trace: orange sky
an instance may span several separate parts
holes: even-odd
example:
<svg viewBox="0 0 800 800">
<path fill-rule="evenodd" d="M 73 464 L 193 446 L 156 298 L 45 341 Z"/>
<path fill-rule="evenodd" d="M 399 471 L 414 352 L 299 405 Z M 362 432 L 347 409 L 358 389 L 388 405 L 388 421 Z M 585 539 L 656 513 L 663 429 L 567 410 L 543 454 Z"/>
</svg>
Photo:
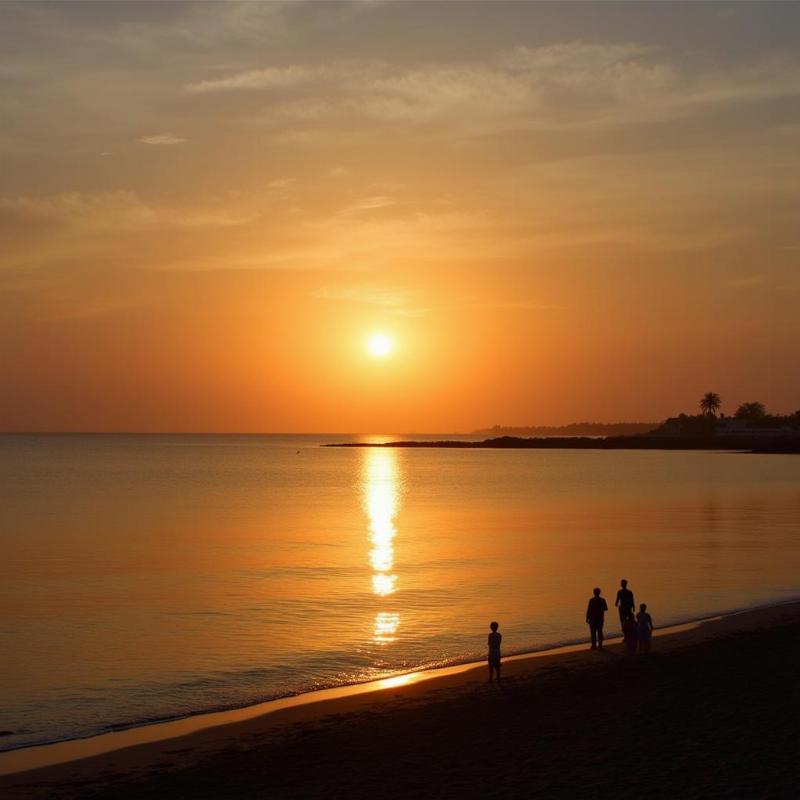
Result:
<svg viewBox="0 0 800 800">
<path fill-rule="evenodd" d="M 800 408 L 800 378 L 794 365 L 800 337 L 797 213 L 800 182 L 800 61 L 796 53 L 800 11 L 795 4 L 599 5 L 444 3 L 194 4 L 4 4 L 0 10 L 0 175 L 0 430 L 285 431 L 454 431 L 501 424 L 555 424 L 578 420 L 655 420 L 694 407 L 705 390 L 722 394 L 724 412 L 754 398 L 783 413 Z M 364 342 L 377 329 L 393 337 L 395 349 L 385 360 L 369 357 Z"/>
</svg>

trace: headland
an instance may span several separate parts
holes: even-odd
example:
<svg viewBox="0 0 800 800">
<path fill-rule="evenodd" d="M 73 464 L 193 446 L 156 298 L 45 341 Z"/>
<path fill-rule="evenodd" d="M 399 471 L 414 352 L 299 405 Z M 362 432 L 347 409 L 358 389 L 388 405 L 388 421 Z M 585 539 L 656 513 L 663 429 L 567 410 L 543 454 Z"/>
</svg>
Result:
<svg viewBox="0 0 800 800">
<path fill-rule="evenodd" d="M 460 449 L 564 449 L 587 450 L 694 450 L 703 451 L 714 450 L 759 453 L 800 453 L 800 435 L 780 437 L 752 436 L 682 436 L 636 435 L 632 436 L 589 437 L 582 436 L 568 437 L 532 437 L 502 436 L 478 441 L 464 440 L 405 440 L 381 442 L 362 442 L 330 443 L 322 446 L 331 447 L 443 448 Z"/>
</svg>

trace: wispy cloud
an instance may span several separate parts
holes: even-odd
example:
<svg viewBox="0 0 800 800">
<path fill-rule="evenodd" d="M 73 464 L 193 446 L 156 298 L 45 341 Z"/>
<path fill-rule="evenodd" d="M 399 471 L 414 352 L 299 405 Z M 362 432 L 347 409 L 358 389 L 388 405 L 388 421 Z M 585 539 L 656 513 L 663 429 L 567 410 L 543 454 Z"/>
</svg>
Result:
<svg viewBox="0 0 800 800">
<path fill-rule="evenodd" d="M 73 264 L 90 263 L 124 263 L 150 267 L 162 267 L 172 260 L 202 263 L 209 252 L 203 253 L 203 242 L 215 240 L 220 229 L 247 225 L 253 221 L 253 214 L 244 209 L 217 202 L 186 204 L 156 204 L 145 202 L 133 191 L 97 193 L 66 192 L 47 196 L 0 196 L 0 231 L 14 231 L 16 235 L 4 244 L 4 266 L 32 268 L 55 263 Z"/>
<path fill-rule="evenodd" d="M 566 306 L 558 304 L 546 303 L 540 302 L 532 299 L 528 300 L 523 299 L 517 300 L 488 300 L 467 296 L 468 297 L 455 298 L 450 305 L 457 308 L 482 308 L 502 310 L 543 311 L 549 311 L 564 310 Z"/>
<path fill-rule="evenodd" d="M 322 66 L 297 64 L 287 67 L 268 67 L 188 84 L 185 91 L 198 95 L 218 92 L 283 90 L 258 119 L 279 129 L 292 121 L 304 123 L 356 118 L 419 125 L 450 119 L 460 130 L 480 134 L 507 129 L 579 129 L 678 119 L 727 103 L 744 103 L 800 93 L 800 63 L 795 57 L 773 57 L 724 69 L 708 66 L 690 71 L 665 49 L 638 43 L 593 43 L 570 41 L 539 47 L 518 46 L 481 61 L 432 62 L 401 66 L 381 61 L 331 61 Z"/>
<path fill-rule="evenodd" d="M 312 296 L 327 300 L 341 300 L 385 307 L 391 307 L 398 308 L 408 304 L 412 298 L 410 290 L 393 287 L 385 287 L 370 285 L 351 285 L 349 286 L 324 286 L 312 292 Z"/>
<path fill-rule="evenodd" d="M 562 70 L 566 65 L 573 73 L 578 72 L 585 74 L 645 57 L 657 52 L 658 48 L 652 46 L 634 42 L 620 43 L 590 43 L 577 40 L 538 47 L 517 46 L 501 56 L 499 63 L 513 71 Z M 571 83 L 571 78 L 564 75 L 563 80 Z"/>
<path fill-rule="evenodd" d="M 415 293 L 408 289 L 373 285 L 359 284 L 339 286 L 323 286 L 311 293 L 314 298 L 330 301 L 340 301 L 363 305 L 368 305 L 378 307 L 393 315 L 414 317 L 422 315 L 426 311 L 415 302 Z"/>
<path fill-rule="evenodd" d="M 343 216 L 349 216 L 361 213 L 385 208 L 394 205 L 395 201 L 391 197 L 383 195 L 374 195 L 365 197 L 350 204 L 341 209 L 339 214 Z"/>
<path fill-rule="evenodd" d="M 94 193 L 67 192 L 46 196 L 14 196 L 0 197 L 0 219 L 4 214 L 13 215 L 18 219 L 39 220 L 49 220 L 57 223 L 63 228 L 79 226 L 84 229 L 130 230 L 156 226 L 177 227 L 227 226 L 241 224 L 249 219 L 216 204 L 208 208 L 196 207 L 155 206 L 145 203 L 134 191 L 119 190 L 114 192 Z"/>
<path fill-rule="evenodd" d="M 319 69 L 301 65 L 294 65 L 287 67 L 270 67 L 262 69 L 244 71 L 222 78 L 206 80 L 188 84 L 184 88 L 189 94 L 205 94 L 221 92 L 279 89 L 298 86 L 321 76 L 323 71 Z"/>
<path fill-rule="evenodd" d="M 171 133 L 162 133 L 160 134 L 148 135 L 140 137 L 138 141 L 139 141 L 145 144 L 159 146 L 168 146 L 177 145 L 188 141 Z"/>
</svg>

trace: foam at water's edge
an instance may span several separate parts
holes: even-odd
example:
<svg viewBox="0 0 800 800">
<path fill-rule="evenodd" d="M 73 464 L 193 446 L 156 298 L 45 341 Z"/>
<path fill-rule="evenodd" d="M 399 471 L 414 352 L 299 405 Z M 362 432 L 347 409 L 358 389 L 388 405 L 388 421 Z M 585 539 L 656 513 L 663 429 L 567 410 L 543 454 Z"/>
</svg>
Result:
<svg viewBox="0 0 800 800">
<path fill-rule="evenodd" d="M 198 713 L 178 718 L 128 726 L 106 733 L 81 738 L 27 746 L 0 752 L 0 776 L 90 757 L 136 745 L 153 743 L 186 735 L 210 728 L 250 719 L 284 709 L 340 698 L 358 695 L 460 673 L 484 666 L 483 660 L 451 664 L 447 666 L 420 670 L 361 683 L 343 685 L 287 696 L 240 708 Z M 800 595 L 771 603 L 733 609 L 684 621 L 675 621 L 657 630 L 660 636 L 686 631 L 705 623 L 744 613 L 783 606 L 800 602 Z M 577 651 L 586 647 L 585 639 L 560 644 L 544 646 L 540 649 L 508 654 L 503 661 L 517 661 L 529 658 Z M 621 642 L 620 636 L 606 639 L 609 644 Z"/>
</svg>

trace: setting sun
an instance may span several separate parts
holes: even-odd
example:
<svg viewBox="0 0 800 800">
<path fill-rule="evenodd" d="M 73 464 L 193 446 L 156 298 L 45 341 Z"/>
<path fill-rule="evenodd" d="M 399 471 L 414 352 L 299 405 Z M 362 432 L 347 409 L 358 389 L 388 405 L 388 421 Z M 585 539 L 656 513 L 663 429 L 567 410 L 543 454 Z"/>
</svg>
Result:
<svg viewBox="0 0 800 800">
<path fill-rule="evenodd" d="M 393 342 L 388 336 L 382 333 L 372 333 L 367 342 L 367 349 L 370 355 L 377 357 L 385 357 L 390 354 L 393 348 Z"/>
</svg>

